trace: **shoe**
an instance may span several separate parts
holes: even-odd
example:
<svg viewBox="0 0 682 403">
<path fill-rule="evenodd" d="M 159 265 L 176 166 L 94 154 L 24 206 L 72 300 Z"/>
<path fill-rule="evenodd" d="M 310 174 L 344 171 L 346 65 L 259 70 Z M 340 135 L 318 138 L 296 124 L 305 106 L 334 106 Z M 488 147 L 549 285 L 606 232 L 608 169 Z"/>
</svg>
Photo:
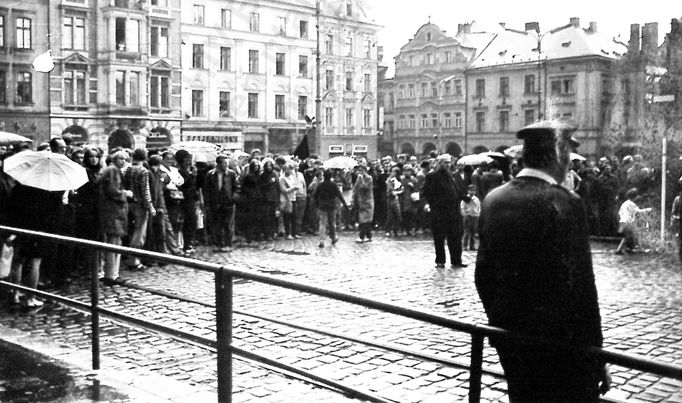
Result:
<svg viewBox="0 0 682 403">
<path fill-rule="evenodd" d="M 445 264 L 441 263 L 437 263 L 435 266 L 436 269 L 443 269 L 445 268 Z"/>
<path fill-rule="evenodd" d="M 385 235 L 386 237 L 390 237 L 391 236 L 390 232 L 386 232 Z"/>
<path fill-rule="evenodd" d="M 461 263 L 456 263 L 451 265 L 451 268 L 455 269 L 460 268 L 466 268 L 467 266 L 468 265 L 463 263 L 459 262 Z"/>
<path fill-rule="evenodd" d="M 324 248 L 325 244 L 324 245 L 324 241 L 320 241 L 318 245 L 320 248 Z M 332 242 L 333 244 L 333 241 Z"/>
<path fill-rule="evenodd" d="M 289 235 L 287 235 L 286 238 L 288 240 L 293 240 L 294 238 L 293 236 Z"/>
<path fill-rule="evenodd" d="M 38 300 L 34 297 L 29 297 L 25 302 L 25 306 L 28 308 L 35 308 L 43 306 L 44 304 L 42 301 Z"/>
<path fill-rule="evenodd" d="M 358 238 L 354 241 L 357 243 L 362 243 L 365 241 L 361 238 Z"/>
<path fill-rule="evenodd" d="M 301 239 L 302 237 L 303 236 L 297 234 L 293 236 L 295 239 Z"/>
<path fill-rule="evenodd" d="M 103 284 L 108 286 L 121 285 L 122 285 L 128 282 L 128 279 L 120 278 L 122 277 L 118 277 L 115 279 L 111 279 L 106 277 L 102 279 Z"/>
<path fill-rule="evenodd" d="M 232 248 L 227 246 L 225 247 L 220 248 L 220 252 L 223 253 L 228 253 L 232 252 Z"/>
<path fill-rule="evenodd" d="M 10 303 L 14 305 L 16 305 L 20 304 L 24 296 L 24 294 L 20 291 L 14 291 L 13 295 L 12 295 Z"/>
<path fill-rule="evenodd" d="M 367 242 L 372 242 L 372 238 L 368 238 L 364 241 Z"/>
<path fill-rule="evenodd" d="M 127 269 L 130 271 L 136 271 L 140 272 L 144 271 L 148 269 L 149 268 L 141 263 L 139 263 L 139 264 L 131 266 L 130 265 Z"/>
<path fill-rule="evenodd" d="M 614 254 L 619 255 L 623 255 L 624 253 L 622 250 L 618 250 L 614 252 L 616 253 Z"/>
<path fill-rule="evenodd" d="M 334 245 L 338 242 L 339 238 L 337 237 L 333 238 L 331 241 L 332 245 Z"/>
</svg>

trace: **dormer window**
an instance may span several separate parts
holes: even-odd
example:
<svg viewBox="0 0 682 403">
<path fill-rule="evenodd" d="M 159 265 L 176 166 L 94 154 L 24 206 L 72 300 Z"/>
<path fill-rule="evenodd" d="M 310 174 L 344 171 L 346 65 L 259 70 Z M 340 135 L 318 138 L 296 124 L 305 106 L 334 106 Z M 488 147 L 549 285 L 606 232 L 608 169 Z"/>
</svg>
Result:
<svg viewBox="0 0 682 403">
<path fill-rule="evenodd" d="M 352 17 L 353 13 L 352 3 L 350 1 L 346 3 L 346 13 L 348 17 Z"/>
<path fill-rule="evenodd" d="M 426 36 L 427 41 L 431 41 L 432 35 L 431 37 L 431 33 L 427 33 Z"/>
</svg>

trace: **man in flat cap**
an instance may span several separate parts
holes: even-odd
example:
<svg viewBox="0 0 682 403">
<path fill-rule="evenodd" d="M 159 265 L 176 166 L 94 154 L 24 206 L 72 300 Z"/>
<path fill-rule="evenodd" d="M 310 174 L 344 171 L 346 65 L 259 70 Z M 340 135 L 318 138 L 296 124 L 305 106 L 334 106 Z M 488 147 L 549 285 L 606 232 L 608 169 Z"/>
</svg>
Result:
<svg viewBox="0 0 682 403">
<path fill-rule="evenodd" d="M 573 129 L 550 122 L 540 122 L 519 130 L 517 137 L 524 140 L 523 168 L 513 180 L 489 193 L 483 202 L 479 223 L 480 243 L 475 272 L 475 283 L 490 324 L 520 334 L 538 337 L 576 346 L 602 346 L 601 321 L 592 264 L 584 204 L 578 196 L 560 186 L 570 162 L 570 153 L 575 144 L 571 136 Z M 510 402 L 530 401 L 545 402 L 597 402 L 600 391 L 605 394 L 610 382 L 607 369 L 598 359 L 586 353 L 504 338 L 491 338 L 491 344 L 496 348 L 507 379 Z"/>
<path fill-rule="evenodd" d="M 466 187 L 460 175 L 453 175 L 451 171 L 452 157 L 448 154 L 444 154 L 437 157 L 437 164 L 434 170 L 428 173 L 425 178 L 420 197 L 425 201 L 424 211 L 431 214 L 431 227 L 436 256 L 435 260 L 436 268 L 444 268 L 446 259 L 445 250 L 445 242 L 447 241 L 448 248 L 450 255 L 450 263 L 452 268 L 462 268 L 467 266 L 462 261 L 463 218 L 461 214 L 460 205 L 462 200 L 469 201 Z"/>
</svg>

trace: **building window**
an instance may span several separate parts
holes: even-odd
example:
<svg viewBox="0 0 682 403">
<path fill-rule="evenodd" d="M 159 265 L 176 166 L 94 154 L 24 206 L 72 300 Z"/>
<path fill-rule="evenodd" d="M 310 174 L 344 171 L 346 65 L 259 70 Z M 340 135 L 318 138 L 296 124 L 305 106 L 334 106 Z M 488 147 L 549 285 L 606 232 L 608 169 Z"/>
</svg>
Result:
<svg viewBox="0 0 682 403">
<path fill-rule="evenodd" d="M 87 105 L 86 94 L 86 75 L 84 71 L 77 71 L 71 70 L 69 71 L 65 71 L 63 77 L 63 83 L 64 105 Z"/>
<path fill-rule="evenodd" d="M 439 126 L 439 121 L 438 114 L 436 113 L 432 113 L 431 116 L 431 126 L 435 128 Z"/>
<path fill-rule="evenodd" d="M 352 91 L 353 89 L 353 72 L 351 71 L 347 71 L 346 74 L 346 79 L 345 90 L 348 91 Z"/>
<path fill-rule="evenodd" d="M 346 2 L 346 16 L 348 17 L 352 17 L 353 15 L 353 10 L 351 1 L 347 1 L 349 2 Z"/>
<path fill-rule="evenodd" d="M 116 105 L 125 105 L 125 71 L 115 71 L 115 85 Z"/>
<path fill-rule="evenodd" d="M 204 67 L 204 45 L 202 44 L 193 44 L 192 65 L 193 69 L 203 69 Z"/>
<path fill-rule="evenodd" d="M 431 95 L 434 97 L 438 97 L 438 85 L 436 82 L 432 82 L 431 85 Z"/>
<path fill-rule="evenodd" d="M 475 131 L 480 133 L 484 131 L 485 129 L 485 112 L 480 111 L 475 113 Z"/>
<path fill-rule="evenodd" d="M 4 47 L 5 45 L 5 17 L 1 15 L 0 16 L 0 48 Z"/>
<path fill-rule="evenodd" d="M 193 7 L 193 24 L 198 25 L 204 25 L 205 17 L 205 7 L 202 5 L 196 5 L 196 3 Z"/>
<path fill-rule="evenodd" d="M 278 75 L 285 75 L 285 54 L 283 53 L 276 53 L 276 63 L 275 74 Z"/>
<path fill-rule="evenodd" d="M 204 90 L 192 90 L 192 116 L 197 117 L 203 116 L 203 98 Z"/>
<path fill-rule="evenodd" d="M 286 36 L 286 17 L 277 17 L 277 35 L 284 36 Z"/>
<path fill-rule="evenodd" d="M 298 119 L 300 120 L 304 120 L 307 114 L 307 110 L 308 98 L 307 96 L 299 96 L 298 99 Z"/>
<path fill-rule="evenodd" d="M 426 114 L 422 114 L 421 117 L 421 122 L 420 127 L 423 128 L 427 128 L 428 126 L 428 115 Z"/>
<path fill-rule="evenodd" d="M 524 110 L 524 126 L 530 125 L 531 124 L 535 122 L 535 110 L 533 109 L 528 109 Z"/>
<path fill-rule="evenodd" d="M 372 91 L 372 85 L 371 78 L 371 74 L 366 73 L 365 75 L 364 73 L 364 92 L 368 93 Z"/>
<path fill-rule="evenodd" d="M 370 40 L 366 40 L 364 43 L 364 47 L 363 49 L 364 55 L 366 59 L 371 59 L 372 55 L 371 54 L 372 43 Z"/>
<path fill-rule="evenodd" d="M 325 110 L 325 125 L 328 127 L 332 127 L 333 125 L 333 107 L 326 107 Z"/>
<path fill-rule="evenodd" d="M 527 75 L 525 76 L 524 77 L 524 93 L 527 94 L 532 94 L 536 92 L 535 87 L 535 76 L 533 75 Z"/>
<path fill-rule="evenodd" d="M 230 117 L 230 92 L 224 91 L 219 91 L 219 116 L 222 118 L 226 118 Z"/>
<path fill-rule="evenodd" d="M 64 18 L 63 32 L 62 37 L 62 44 L 63 48 L 68 49 L 83 50 L 85 46 L 85 26 L 84 19 L 69 16 Z"/>
<path fill-rule="evenodd" d="M 285 119 L 285 96 L 283 95 L 275 95 L 275 118 L 278 119 Z"/>
<path fill-rule="evenodd" d="M 447 96 L 451 95 L 452 88 L 451 81 L 449 80 L 444 82 L 444 95 Z"/>
<path fill-rule="evenodd" d="M 31 19 L 27 18 L 20 17 L 16 19 L 16 48 L 21 49 L 31 49 L 32 43 L 32 34 Z"/>
<path fill-rule="evenodd" d="M 231 29 L 232 16 L 231 11 L 230 9 L 221 9 L 221 27 L 225 29 Z"/>
<path fill-rule="evenodd" d="M 485 79 L 477 79 L 475 82 L 475 97 L 481 98 L 485 97 Z"/>
<path fill-rule="evenodd" d="M 451 113 L 447 112 L 445 113 L 444 114 L 444 122 L 443 126 L 446 127 L 451 127 L 452 125 Z"/>
<path fill-rule="evenodd" d="M 452 53 L 450 51 L 446 51 L 445 54 L 445 63 L 451 63 L 452 61 Z"/>
<path fill-rule="evenodd" d="M 415 60 L 415 59 L 413 55 L 411 55 L 410 57 L 409 55 L 409 60 L 408 64 L 411 68 L 412 67 L 416 64 L 414 62 Z"/>
<path fill-rule="evenodd" d="M 428 95 L 428 84 L 426 83 L 421 83 L 421 96 L 423 97 L 427 97 Z"/>
<path fill-rule="evenodd" d="M 299 21 L 299 37 L 302 38 L 307 39 L 308 37 L 308 21 L 306 20 L 303 20 Z"/>
<path fill-rule="evenodd" d="M 354 126 L 353 115 L 353 108 L 346 108 L 346 115 L 345 113 L 346 119 L 346 127 L 351 128 Z"/>
<path fill-rule="evenodd" d="M 6 73 L 5 71 L 0 70 L 0 104 L 4 104 L 7 102 L 6 91 L 7 88 Z"/>
<path fill-rule="evenodd" d="M 499 111 L 499 132 L 508 132 L 509 130 L 509 111 L 503 110 L 504 111 Z"/>
<path fill-rule="evenodd" d="M 150 47 L 150 52 L 152 56 L 161 57 L 168 57 L 168 27 L 151 26 L 150 31 L 151 36 Z"/>
<path fill-rule="evenodd" d="M 414 98 L 415 94 L 415 88 L 414 84 L 409 84 L 408 87 L 408 98 Z"/>
<path fill-rule="evenodd" d="M 463 123 L 462 120 L 462 113 L 460 112 L 455 112 L 454 116 L 455 118 L 455 127 L 460 128 L 461 128 Z"/>
<path fill-rule="evenodd" d="M 454 83 L 454 91 L 455 95 L 459 96 L 462 95 L 462 80 L 458 79 L 453 81 Z"/>
<path fill-rule="evenodd" d="M 411 114 L 408 117 L 408 127 L 412 129 L 416 128 L 415 127 L 415 115 Z"/>
<path fill-rule="evenodd" d="M 259 94 L 257 93 L 248 93 L 248 118 L 258 118 L 258 102 Z"/>
<path fill-rule="evenodd" d="M 115 35 L 116 51 L 139 52 L 139 21 L 135 20 L 128 20 L 125 18 L 116 18 Z"/>
<path fill-rule="evenodd" d="M 151 5 L 156 6 L 163 7 L 167 7 L 168 0 L 151 0 Z M 84 0 L 79 1 L 82 2 L 84 2 Z"/>
<path fill-rule="evenodd" d="M 508 97 L 509 95 L 509 77 L 500 77 L 499 80 L 499 95 L 503 97 Z"/>
<path fill-rule="evenodd" d="M 128 105 L 138 106 L 139 104 L 140 74 L 137 72 L 130 72 L 128 76 Z"/>
<path fill-rule="evenodd" d="M 129 0 L 115 0 L 114 3 L 114 4 L 116 7 L 127 8 L 129 7 Z"/>
<path fill-rule="evenodd" d="M 308 57 L 304 55 L 299 55 L 299 77 L 307 77 L 308 75 Z"/>
<path fill-rule="evenodd" d="M 150 78 L 150 108 L 169 108 L 170 102 L 169 96 L 170 92 L 170 78 L 167 72 L 159 71 L 152 71 Z"/>
<path fill-rule="evenodd" d="M 231 69 L 231 48 L 229 47 L 220 47 L 220 70 L 226 71 L 230 71 Z"/>
<path fill-rule="evenodd" d="M 405 115 L 400 115 L 399 117 L 398 124 L 398 128 L 400 129 L 404 129 L 405 127 Z"/>
<path fill-rule="evenodd" d="M 364 128 L 368 128 L 371 127 L 371 109 L 365 108 L 363 111 L 363 126 Z"/>
<path fill-rule="evenodd" d="M 327 34 L 325 38 L 325 48 L 326 54 L 331 55 L 333 54 L 333 35 L 329 34 Z"/>
<path fill-rule="evenodd" d="M 250 15 L 250 31 L 254 32 L 258 32 L 260 31 L 259 26 L 259 22 L 260 18 L 259 17 L 259 13 L 253 13 L 253 11 Z"/>
<path fill-rule="evenodd" d="M 405 86 L 406 85 L 402 84 L 399 86 L 398 99 L 402 99 L 405 98 Z"/>
<path fill-rule="evenodd" d="M 431 65 L 433 62 L 433 58 L 431 53 L 427 53 L 426 56 L 426 63 L 427 65 Z"/>
<path fill-rule="evenodd" d="M 258 50 L 249 50 L 249 73 L 254 74 L 258 74 L 259 68 L 258 64 L 259 52 Z"/>
<path fill-rule="evenodd" d="M 353 39 L 351 36 L 347 36 L 345 40 L 346 54 L 346 56 L 351 57 L 353 56 Z"/>
<path fill-rule="evenodd" d="M 332 70 L 326 70 L 325 75 L 325 89 L 328 90 L 332 90 L 334 85 L 334 71 Z"/>
<path fill-rule="evenodd" d="M 563 95 L 574 94 L 574 80 L 571 78 L 567 78 L 563 79 L 559 79 L 550 81 L 551 89 L 551 95 Z"/>
</svg>

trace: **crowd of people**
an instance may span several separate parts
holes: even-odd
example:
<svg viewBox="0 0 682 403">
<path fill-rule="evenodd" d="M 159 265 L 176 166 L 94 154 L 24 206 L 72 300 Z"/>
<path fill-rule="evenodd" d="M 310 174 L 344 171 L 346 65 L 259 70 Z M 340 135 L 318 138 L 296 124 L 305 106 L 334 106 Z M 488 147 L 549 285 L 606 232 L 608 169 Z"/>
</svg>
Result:
<svg viewBox="0 0 682 403">
<path fill-rule="evenodd" d="M 230 252 L 237 241 L 241 244 L 273 240 L 278 237 L 290 240 L 310 235 L 321 247 L 338 242 L 337 231 L 357 231 L 356 243 L 371 242 L 377 230 L 390 238 L 430 232 L 436 248 L 436 267 L 445 265 L 444 242 L 449 246 L 451 265 L 462 267 L 461 249 L 475 250 L 481 203 L 489 192 L 513 178 L 521 170 L 522 159 L 501 159 L 475 166 L 458 164 L 449 155 L 438 156 L 435 152 L 421 159 L 403 154 L 371 161 L 359 157 L 356 167 L 345 169 L 326 169 L 322 160 L 314 155 L 304 160 L 290 156 L 265 154 L 256 148 L 249 153 L 221 154 L 213 161 L 184 151 L 113 148 L 107 153 L 96 147 L 72 145 L 68 137 L 57 137 L 37 149 L 64 154 L 87 169 L 88 183 L 73 192 L 48 192 L 21 185 L 3 173 L 0 178 L 0 222 L 19 227 L 68 235 L 181 256 L 193 256 L 197 244 L 212 246 L 217 253 Z M 591 233 L 595 235 L 616 235 L 619 230 L 618 199 L 624 200 L 628 189 L 648 190 L 653 174 L 642 162 L 641 155 L 621 159 L 604 157 L 595 162 L 576 161 L 562 185 L 578 193 L 585 202 Z M 103 284 L 114 285 L 125 282 L 119 269 L 143 271 L 153 263 L 108 252 L 102 254 L 18 240 L 15 250 L 12 279 L 21 283 L 23 271 L 28 273 L 26 284 L 33 287 L 38 285 L 40 268 L 49 266 L 42 281 L 62 285 L 94 265 L 102 268 Z M 0 160 L 20 151 L 2 147 Z M 456 178 L 451 185 L 446 178 Z M 40 302 L 31 298 L 32 305 Z"/>
</svg>

